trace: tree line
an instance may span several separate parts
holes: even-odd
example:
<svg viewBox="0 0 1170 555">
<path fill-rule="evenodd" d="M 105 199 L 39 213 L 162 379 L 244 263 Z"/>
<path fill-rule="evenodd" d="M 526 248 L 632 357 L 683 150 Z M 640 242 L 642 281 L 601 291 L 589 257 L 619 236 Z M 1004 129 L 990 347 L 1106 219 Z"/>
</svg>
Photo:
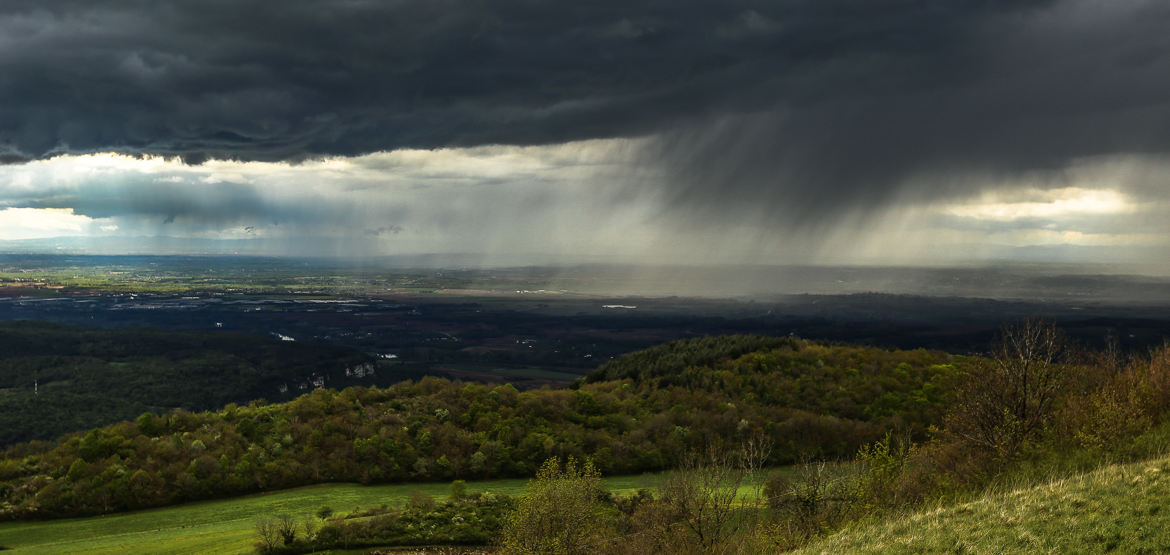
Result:
<svg viewBox="0 0 1170 555">
<path fill-rule="evenodd" d="M 789 464 L 803 457 L 843 458 L 895 429 L 920 440 L 946 413 L 948 385 L 973 359 L 931 351 L 897 351 L 784 339 L 765 349 L 657 375 L 579 384 L 575 387 L 521 392 L 508 385 L 496 386 L 428 378 L 383 388 L 352 387 L 341 391 L 319 389 L 287 403 L 232 405 L 215 412 L 144 413 L 135 420 L 70 435 L 55 443 L 23 444 L 8 448 L 0 461 L 0 518 L 45 518 L 104 513 L 330 481 L 373 483 L 532 476 L 549 457 L 588 459 L 605 474 L 624 474 L 672 468 L 689 453 L 709 446 L 736 445 L 744 437 L 767 437 L 774 443 L 767 464 Z M 746 340 L 736 337 L 686 343 L 691 350 L 719 350 Z"/>
</svg>

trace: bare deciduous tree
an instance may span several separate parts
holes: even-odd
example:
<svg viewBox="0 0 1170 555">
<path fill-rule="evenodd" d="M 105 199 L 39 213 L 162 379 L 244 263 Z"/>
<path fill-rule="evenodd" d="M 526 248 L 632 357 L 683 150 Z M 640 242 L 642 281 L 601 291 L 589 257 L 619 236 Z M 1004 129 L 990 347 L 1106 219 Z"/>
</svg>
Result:
<svg viewBox="0 0 1170 555">
<path fill-rule="evenodd" d="M 262 553 L 274 552 L 281 544 L 281 536 L 279 530 L 279 526 L 276 520 L 269 518 L 262 518 L 256 522 L 256 529 L 258 541 L 256 545 L 258 551 Z"/>
<path fill-rule="evenodd" d="M 950 416 L 949 429 L 958 436 L 972 444 L 991 450 L 1000 456 L 1009 457 L 1015 454 L 1025 442 L 1035 437 L 1047 423 L 1061 389 L 1064 370 L 1063 359 L 1068 355 L 1068 343 L 1063 333 L 1051 323 L 1032 317 L 1019 324 L 1004 326 L 989 360 L 971 373 L 959 403 Z"/>
<path fill-rule="evenodd" d="M 759 514 L 758 510 L 741 510 L 738 498 L 741 487 L 751 483 L 756 490 L 749 503 L 763 504 L 762 483 L 756 479 L 771 452 L 771 444 L 766 440 L 752 439 L 747 441 L 739 451 L 722 453 L 713 449 L 704 454 L 692 454 L 686 457 L 678 470 L 665 479 L 659 486 L 663 499 L 672 509 L 679 523 L 688 530 L 700 549 L 707 553 L 718 552 L 727 546 L 729 540 L 744 530 L 757 524 L 754 519 Z"/>
<path fill-rule="evenodd" d="M 277 531 L 284 545 L 288 546 L 293 544 L 296 539 L 296 521 L 292 516 L 285 514 L 279 516 L 276 521 L 276 525 Z"/>
</svg>

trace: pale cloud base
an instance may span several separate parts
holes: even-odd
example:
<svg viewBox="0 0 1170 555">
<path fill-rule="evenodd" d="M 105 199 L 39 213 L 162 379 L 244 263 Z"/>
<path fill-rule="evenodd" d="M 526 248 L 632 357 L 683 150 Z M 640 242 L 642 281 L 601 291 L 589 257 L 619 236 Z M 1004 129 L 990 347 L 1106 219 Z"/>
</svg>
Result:
<svg viewBox="0 0 1170 555">
<path fill-rule="evenodd" d="M 66 236 L 84 236 L 116 228 L 116 226 L 104 225 L 98 220 L 74 213 L 73 209 L 4 208 L 0 210 L 0 240 L 19 240 Z"/>
<path fill-rule="evenodd" d="M 104 154 L 59 157 L 0 169 L 0 240 L 20 240 L 53 237 L 88 237 L 87 248 L 100 250 L 103 237 L 119 249 L 162 254 L 178 239 L 231 242 L 224 250 L 276 255 L 361 257 L 403 254 L 471 253 L 485 260 L 590 260 L 683 264 L 932 264 L 1013 258 L 1025 247 L 1108 247 L 1121 256 L 1129 249 L 1170 245 L 1160 178 L 1167 165 L 1139 158 L 1085 160 L 1063 170 L 1019 176 L 1010 181 L 966 176 L 963 186 L 949 185 L 947 196 L 917 194 L 945 176 L 919 176 L 896 202 L 866 207 L 818 221 L 787 222 L 783 206 L 759 204 L 717 217 L 698 218 L 671 208 L 667 173 L 643 164 L 645 139 L 576 141 L 556 146 L 488 146 L 462 149 L 408 150 L 315 160 L 295 164 L 212 160 L 193 167 L 172 159 Z M 1096 255 L 1072 249 L 1065 255 L 1086 263 Z"/>
</svg>

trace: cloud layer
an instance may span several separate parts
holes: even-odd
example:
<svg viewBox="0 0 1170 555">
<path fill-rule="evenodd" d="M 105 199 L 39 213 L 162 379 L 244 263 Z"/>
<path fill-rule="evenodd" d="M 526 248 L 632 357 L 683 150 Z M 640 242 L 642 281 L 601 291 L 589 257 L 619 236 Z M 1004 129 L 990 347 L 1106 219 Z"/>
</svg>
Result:
<svg viewBox="0 0 1170 555">
<path fill-rule="evenodd" d="M 174 159 L 140 158 L 111 154 L 62 156 L 20 165 L 0 166 L 0 240 L 63 235 L 135 238 L 143 252 L 160 252 L 151 238 L 195 238 L 252 242 L 264 254 L 363 256 L 367 255 L 445 253 L 548 255 L 566 251 L 592 257 L 617 250 L 625 254 L 646 250 L 653 233 L 648 224 L 653 205 L 626 189 L 630 147 L 625 141 L 588 141 L 554 146 L 530 147 L 488 146 L 465 149 L 405 150 L 361 156 L 305 161 L 299 164 L 263 162 L 209 161 L 195 167 Z M 71 226 L 35 226 L 15 234 L 7 231 L 20 223 L 67 216 Z"/>
<path fill-rule="evenodd" d="M 736 114 L 768 112 L 767 120 L 751 119 L 754 134 L 780 129 L 796 154 L 840 152 L 854 160 L 853 167 L 833 169 L 843 175 L 884 164 L 903 149 L 915 146 L 918 157 L 944 162 L 996 159 L 1023 165 L 1059 163 L 1065 155 L 1166 146 L 1164 94 L 1170 61 L 1164 30 L 1170 7 L 1155 1 L 894 2 L 873 0 L 669 2 L 643 0 L 578 3 L 404 1 L 400 2 L 219 0 L 166 2 L 54 0 L 12 0 L 0 6 L 0 61 L 5 69 L 0 94 L 3 141 L 22 155 L 40 157 L 59 148 L 90 152 L 111 149 L 191 156 L 214 155 L 265 160 L 493 143 L 545 144 L 577 139 L 655 133 L 687 123 L 719 123 Z M 1091 126 L 1097 133 L 1063 133 Z"/>
<path fill-rule="evenodd" d="M 212 161 L 201 174 L 76 180 L 38 175 L 34 193 L 22 196 L 15 177 L 4 193 L 6 206 L 66 210 L 95 219 L 136 218 L 140 224 L 204 230 L 252 227 L 251 235 L 277 225 L 325 228 L 364 213 L 358 237 L 406 238 L 421 225 L 463 227 L 479 241 L 487 227 L 427 204 L 440 198 L 498 213 L 559 214 L 581 204 L 582 224 L 617 209 L 640 236 L 704 238 L 721 233 L 746 249 L 799 241 L 821 251 L 876 224 L 896 229 L 911 217 L 945 218 L 958 229 L 1022 227 L 1056 233 L 1115 229 L 1090 213 L 1063 219 L 962 222 L 929 207 L 978 202 L 988 195 L 1086 188 L 1113 191 L 1140 205 L 1161 206 L 1169 188 L 1162 168 L 1170 147 L 1170 4 L 1153 0 L 902 1 L 886 0 L 675 1 L 639 0 L 580 2 L 402 0 L 398 2 L 214 0 L 168 2 L 55 0 L 8 0 L 0 6 L 0 162 L 23 163 L 65 153 L 113 152 L 180 157 L 191 165 L 215 159 L 301 164 L 264 166 L 267 175 L 208 177 L 224 171 Z M 427 148 L 459 153 L 505 145 L 541 147 L 540 157 L 584 144 L 605 170 L 585 178 L 526 171 L 533 152 L 491 165 L 442 168 L 477 156 L 425 157 Z M 341 185 L 313 188 L 307 176 L 338 159 L 368 172 Z M 516 244 L 523 232 L 499 225 L 494 243 Z M 1145 209 L 1130 217 L 1160 227 Z M 384 223 L 367 213 L 373 205 L 385 209 Z M 415 173 L 424 156 L 432 174 Z"/>
</svg>

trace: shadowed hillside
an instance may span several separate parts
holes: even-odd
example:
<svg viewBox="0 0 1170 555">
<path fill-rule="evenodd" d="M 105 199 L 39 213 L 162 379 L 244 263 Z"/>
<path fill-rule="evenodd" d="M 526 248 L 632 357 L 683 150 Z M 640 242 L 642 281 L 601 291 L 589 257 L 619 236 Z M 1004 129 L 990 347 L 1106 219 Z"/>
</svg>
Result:
<svg viewBox="0 0 1170 555">
<path fill-rule="evenodd" d="M 172 332 L 143 328 L 105 330 L 39 322 L 21 321 L 0 323 L 0 446 L 22 441 L 55 439 L 62 434 L 134 418 L 145 412 L 167 412 L 173 409 L 198 410 L 218 409 L 231 402 L 248 402 L 255 399 L 288 400 L 317 381 L 335 386 L 346 384 L 346 369 L 354 367 L 373 368 L 370 357 L 346 347 L 289 342 L 237 333 L 215 332 Z"/>
</svg>

